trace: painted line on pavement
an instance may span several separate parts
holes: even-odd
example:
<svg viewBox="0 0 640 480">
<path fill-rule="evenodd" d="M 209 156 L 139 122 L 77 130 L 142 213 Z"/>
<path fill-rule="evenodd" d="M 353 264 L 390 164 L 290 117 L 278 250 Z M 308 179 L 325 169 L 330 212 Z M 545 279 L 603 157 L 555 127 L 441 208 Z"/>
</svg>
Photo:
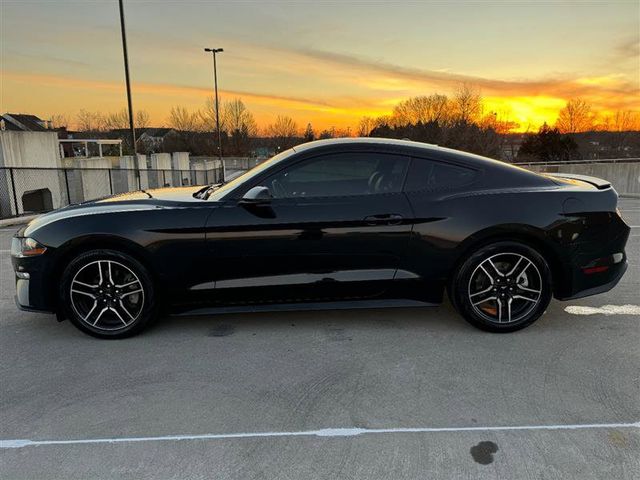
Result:
<svg viewBox="0 0 640 480">
<path fill-rule="evenodd" d="M 45 440 L 14 439 L 0 440 L 0 449 L 22 448 L 36 446 L 103 444 L 143 442 L 214 440 L 266 438 L 283 437 L 351 437 L 369 434 L 391 434 L 461 432 L 539 431 L 585 430 L 590 429 L 617 429 L 640 428 L 640 421 L 632 423 L 573 424 L 557 425 L 492 426 L 459 427 L 392 428 L 369 429 L 365 428 L 329 428 L 317 430 L 300 431 L 266 432 L 214 434 L 178 435 L 136 437 L 97 438 L 93 439 Z"/>
<path fill-rule="evenodd" d="M 627 304 L 628 305 L 605 305 L 601 307 L 581 306 L 574 305 L 565 307 L 564 310 L 568 313 L 578 315 L 588 315 L 603 314 L 607 316 L 610 315 L 636 315 L 640 316 L 640 306 Z"/>
</svg>

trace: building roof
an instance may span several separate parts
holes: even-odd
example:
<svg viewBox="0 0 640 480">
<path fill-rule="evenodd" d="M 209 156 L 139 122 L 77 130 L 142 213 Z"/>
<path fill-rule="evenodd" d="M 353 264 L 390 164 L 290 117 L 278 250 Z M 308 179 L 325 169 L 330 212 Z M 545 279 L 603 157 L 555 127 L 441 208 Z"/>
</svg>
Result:
<svg viewBox="0 0 640 480">
<path fill-rule="evenodd" d="M 163 127 L 159 128 L 148 128 L 143 132 L 146 136 L 150 137 L 159 138 L 163 138 L 168 134 L 176 131 L 172 128 Z"/>
<path fill-rule="evenodd" d="M 30 131 L 47 131 L 46 122 L 34 115 L 26 114 L 5 113 L 0 117 L 4 122 L 4 130 Z"/>
</svg>

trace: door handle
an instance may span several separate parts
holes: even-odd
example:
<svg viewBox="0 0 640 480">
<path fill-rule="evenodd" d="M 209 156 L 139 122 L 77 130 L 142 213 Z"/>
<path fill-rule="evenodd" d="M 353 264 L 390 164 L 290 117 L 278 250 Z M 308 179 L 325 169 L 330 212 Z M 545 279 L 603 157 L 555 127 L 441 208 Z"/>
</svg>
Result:
<svg viewBox="0 0 640 480">
<path fill-rule="evenodd" d="M 378 225 L 382 224 L 387 225 L 398 225 L 402 223 L 404 216 L 397 214 L 379 214 L 365 217 L 364 220 L 367 225 Z"/>
</svg>

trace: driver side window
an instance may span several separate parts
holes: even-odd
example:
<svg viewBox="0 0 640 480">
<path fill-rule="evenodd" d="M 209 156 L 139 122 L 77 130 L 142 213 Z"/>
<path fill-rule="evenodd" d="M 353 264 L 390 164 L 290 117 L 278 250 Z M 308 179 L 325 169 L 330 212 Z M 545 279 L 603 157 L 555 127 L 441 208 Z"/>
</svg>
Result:
<svg viewBox="0 0 640 480">
<path fill-rule="evenodd" d="M 268 178 L 264 183 L 269 189 L 274 198 L 297 198 L 370 195 L 375 194 L 401 192 L 409 161 L 408 158 L 400 155 L 369 153 L 341 153 L 321 156 L 310 159 L 297 164 Z"/>
</svg>

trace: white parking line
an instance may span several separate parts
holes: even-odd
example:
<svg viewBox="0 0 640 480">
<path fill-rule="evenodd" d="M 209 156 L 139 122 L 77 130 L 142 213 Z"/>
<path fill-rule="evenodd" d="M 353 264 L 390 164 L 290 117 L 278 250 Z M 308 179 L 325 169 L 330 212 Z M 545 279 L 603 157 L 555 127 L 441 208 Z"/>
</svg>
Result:
<svg viewBox="0 0 640 480">
<path fill-rule="evenodd" d="M 171 441 L 216 440 L 256 438 L 291 437 L 350 437 L 368 434 L 396 434 L 419 433 L 468 432 L 509 431 L 547 431 L 568 430 L 640 428 L 640 421 L 633 423 L 572 424 L 560 425 L 497 426 L 455 427 L 396 428 L 373 429 L 359 428 L 330 428 L 317 430 L 282 432 L 264 432 L 242 433 L 186 435 L 178 435 L 83 439 L 61 440 L 39 440 L 17 439 L 0 440 L 0 449 L 20 448 L 34 446 L 43 446 L 118 443 Z"/>
<path fill-rule="evenodd" d="M 636 315 L 640 316 L 640 306 L 634 305 L 605 305 L 601 307 L 579 306 L 574 305 L 568 306 L 563 309 L 568 313 L 578 315 L 586 315 L 603 314 L 607 316 L 610 315 Z"/>
</svg>

